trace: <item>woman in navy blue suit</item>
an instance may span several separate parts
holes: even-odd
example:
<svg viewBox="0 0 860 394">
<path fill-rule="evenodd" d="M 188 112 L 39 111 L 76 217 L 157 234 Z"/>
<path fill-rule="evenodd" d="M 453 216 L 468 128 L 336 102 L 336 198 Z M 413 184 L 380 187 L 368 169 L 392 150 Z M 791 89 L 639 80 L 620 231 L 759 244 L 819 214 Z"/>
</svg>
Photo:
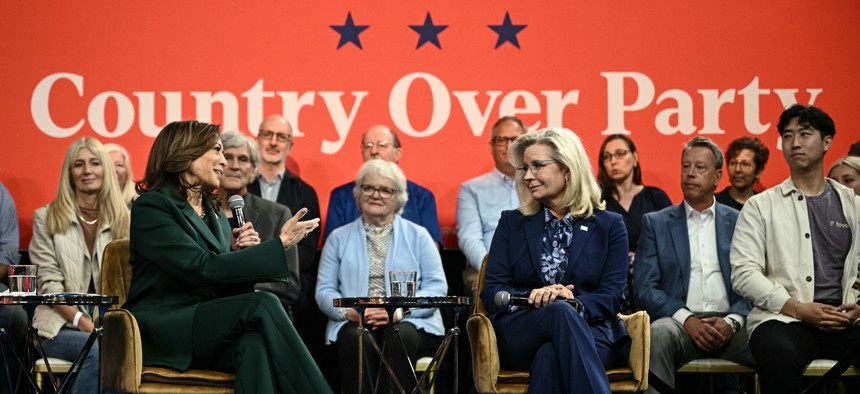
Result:
<svg viewBox="0 0 860 394">
<path fill-rule="evenodd" d="M 631 343 L 623 323 L 618 316 L 626 280 L 628 246 L 627 233 L 620 215 L 606 211 L 599 188 L 580 140 L 572 131 L 561 128 L 548 128 L 519 137 L 510 148 L 510 159 L 517 169 L 516 186 L 521 205 L 517 210 L 503 212 L 490 248 L 482 300 L 487 307 L 496 332 L 502 369 L 530 370 L 529 393 L 611 392 L 605 369 L 625 364 Z M 494 304 L 495 296 L 501 291 L 528 297 L 529 307 L 501 307 Z M 563 297 L 569 302 L 553 302 Z"/>
</svg>

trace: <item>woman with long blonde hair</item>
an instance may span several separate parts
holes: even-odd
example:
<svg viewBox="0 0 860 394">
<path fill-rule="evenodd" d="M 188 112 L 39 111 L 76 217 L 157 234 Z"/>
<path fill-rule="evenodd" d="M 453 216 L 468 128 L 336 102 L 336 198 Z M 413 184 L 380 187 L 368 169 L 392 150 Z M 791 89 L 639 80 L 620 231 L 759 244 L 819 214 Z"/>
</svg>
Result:
<svg viewBox="0 0 860 394">
<path fill-rule="evenodd" d="M 38 266 L 38 294 L 66 292 L 95 293 L 99 285 L 102 258 L 105 246 L 113 240 L 128 237 L 130 220 L 129 211 L 120 194 L 119 187 L 112 163 L 103 145 L 93 137 L 84 137 L 73 142 L 67 150 L 61 170 L 57 194 L 51 203 L 35 211 L 33 234 L 29 248 L 30 260 Z M 92 311 L 80 306 L 37 306 L 32 325 L 38 330 L 46 356 L 72 361 L 94 329 Z M 73 393 L 95 393 L 98 389 L 98 346 L 96 343 L 84 361 L 72 389 Z"/>
</svg>

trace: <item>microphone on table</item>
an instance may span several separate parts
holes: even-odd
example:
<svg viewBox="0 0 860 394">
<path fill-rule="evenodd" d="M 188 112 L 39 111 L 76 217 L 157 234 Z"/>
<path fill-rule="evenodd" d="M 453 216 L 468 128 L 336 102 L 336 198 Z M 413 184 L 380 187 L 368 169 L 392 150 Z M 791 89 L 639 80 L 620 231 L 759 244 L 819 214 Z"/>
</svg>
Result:
<svg viewBox="0 0 860 394">
<path fill-rule="evenodd" d="M 239 195 L 232 195 L 228 200 L 228 206 L 232 211 L 237 223 L 237 227 L 242 227 L 245 223 L 243 208 L 245 204 L 244 199 Z"/>
<path fill-rule="evenodd" d="M 528 302 L 528 295 L 515 294 L 513 295 L 506 291 L 500 291 L 496 293 L 494 300 L 496 305 L 501 308 L 506 308 L 510 306 L 517 306 L 530 308 L 534 306 Z M 559 296 L 555 298 L 554 302 L 566 302 L 572 305 L 578 313 L 581 309 L 581 305 L 578 299 L 573 298 L 569 298 Z"/>
</svg>

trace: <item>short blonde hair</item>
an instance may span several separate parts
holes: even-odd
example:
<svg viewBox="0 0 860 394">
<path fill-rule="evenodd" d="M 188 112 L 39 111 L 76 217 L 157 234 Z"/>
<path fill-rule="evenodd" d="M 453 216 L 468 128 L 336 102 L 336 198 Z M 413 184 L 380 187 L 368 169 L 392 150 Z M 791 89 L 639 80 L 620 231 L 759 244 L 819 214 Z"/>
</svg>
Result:
<svg viewBox="0 0 860 394">
<path fill-rule="evenodd" d="M 575 218 L 587 218 L 593 215 L 595 210 L 605 210 L 605 205 L 601 198 L 601 190 L 593 174 L 592 168 L 580 139 L 575 133 L 567 129 L 559 127 L 550 127 L 535 132 L 522 135 L 512 144 L 509 150 L 509 157 L 514 166 L 519 168 L 524 162 L 524 152 L 529 146 L 541 144 L 551 149 L 552 158 L 567 171 L 568 181 L 562 197 L 562 208 L 566 208 Z M 517 193 L 520 201 L 519 211 L 528 217 L 541 211 L 542 204 L 533 198 L 524 179 L 523 171 L 518 171 L 516 178 Z"/>
<path fill-rule="evenodd" d="M 74 141 L 67 149 L 61 171 L 59 185 L 55 199 L 48 206 L 46 219 L 49 235 L 64 234 L 72 223 L 72 218 L 79 213 L 75 198 L 74 182 L 72 180 L 71 169 L 80 150 L 87 149 L 101 161 L 103 168 L 103 176 L 101 189 L 99 193 L 99 208 L 98 221 L 109 224 L 113 239 L 125 238 L 129 236 L 130 220 L 129 209 L 122 199 L 114 167 L 103 145 L 96 139 L 92 137 L 85 137 Z"/>
<path fill-rule="evenodd" d="M 408 201 L 407 182 L 405 175 L 396 163 L 378 159 L 372 159 L 364 163 L 357 174 L 353 191 L 354 198 L 357 205 L 361 195 L 361 185 L 368 176 L 375 175 L 391 180 L 396 184 L 396 189 L 393 196 L 396 202 L 395 213 L 402 214 L 403 208 Z"/>
<path fill-rule="evenodd" d="M 135 189 L 135 182 L 133 179 L 133 173 L 130 156 L 125 148 L 115 143 L 106 143 L 104 146 L 108 154 L 115 152 L 119 153 L 122 155 L 128 174 L 125 184 L 121 185 L 120 186 L 122 197 L 126 204 L 131 204 L 137 196 Z"/>
<path fill-rule="evenodd" d="M 852 169 L 860 175 L 860 157 L 850 156 L 846 156 L 841 158 L 832 164 L 829 169 L 827 175 L 830 179 L 834 169 L 839 166 L 843 165 Z"/>
</svg>

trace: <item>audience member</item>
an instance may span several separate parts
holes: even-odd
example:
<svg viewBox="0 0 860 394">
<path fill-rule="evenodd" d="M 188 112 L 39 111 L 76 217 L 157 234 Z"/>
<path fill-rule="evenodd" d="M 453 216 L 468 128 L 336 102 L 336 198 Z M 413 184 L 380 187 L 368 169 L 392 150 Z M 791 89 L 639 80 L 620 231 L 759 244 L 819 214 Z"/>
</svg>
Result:
<svg viewBox="0 0 860 394">
<path fill-rule="evenodd" d="M 636 255 L 637 267 L 634 278 L 634 288 L 637 301 L 651 316 L 651 352 L 650 371 L 670 387 L 675 388 L 675 370 L 693 359 L 703 357 L 722 358 L 746 365 L 752 365 L 752 359 L 747 344 L 747 332 L 743 330 L 745 318 L 751 307 L 748 301 L 733 291 L 729 280 L 730 270 L 729 252 L 738 211 L 715 201 L 714 193 L 722 174 L 723 156 L 719 147 L 708 138 L 696 137 L 687 143 L 682 152 L 680 182 L 684 197 L 683 203 L 643 216 L 643 228 Z M 716 383 L 737 386 L 736 376 Z M 657 393 L 652 384 L 648 392 Z M 722 387 L 718 391 L 730 388 Z"/>
<path fill-rule="evenodd" d="M 233 228 L 240 227 L 234 217 L 233 211 L 228 205 L 228 199 L 235 195 L 242 196 L 244 203 L 243 213 L 245 223 L 250 222 L 259 235 L 260 241 L 264 242 L 279 236 L 280 230 L 292 215 L 290 209 L 283 205 L 266 200 L 256 195 L 247 192 L 247 186 L 254 181 L 259 160 L 259 152 L 256 143 L 248 137 L 236 131 L 227 131 L 221 135 L 224 156 L 226 161 L 218 193 L 221 203 L 222 210 Z M 298 301 L 301 285 L 298 252 L 298 247 L 292 247 L 286 250 L 289 277 L 286 282 L 272 282 L 260 283 L 254 286 L 255 290 L 269 291 L 277 295 L 288 314 L 292 317 L 292 306 Z"/>
<path fill-rule="evenodd" d="M 627 280 L 625 287 L 625 296 L 622 306 L 622 313 L 631 314 L 637 310 L 633 292 L 634 257 L 641 230 L 642 216 L 647 213 L 657 211 L 673 205 L 668 196 L 663 190 L 656 187 L 643 185 L 642 180 L 642 170 L 637 149 L 633 141 L 628 136 L 621 134 L 613 134 L 604 139 L 600 149 L 601 158 L 598 169 L 598 181 L 602 190 L 602 197 L 606 204 L 606 209 L 621 215 L 627 228 L 629 255 L 628 261 Z"/>
<path fill-rule="evenodd" d="M 74 141 L 67 149 L 61 169 L 56 197 L 50 204 L 35 211 L 32 238 L 29 247 L 30 260 L 38 267 L 38 294 L 44 294 L 64 292 L 95 293 L 99 286 L 101 263 L 105 247 L 113 240 L 127 237 L 129 233 L 129 211 L 122 197 L 112 162 L 103 145 L 96 138 L 86 137 Z M 49 306 L 41 305 L 36 307 L 32 324 L 37 330 L 46 356 L 71 361 L 75 360 L 94 328 L 92 310 L 81 306 Z M 99 350 L 96 342 L 84 360 L 72 389 L 73 393 L 98 393 Z"/>
<path fill-rule="evenodd" d="M 860 291 L 854 287 L 857 277 L 860 240 L 860 198 L 851 190 L 823 176 L 825 154 L 831 148 L 836 129 L 830 116 L 817 107 L 794 104 L 781 114 L 777 127 L 781 137 L 782 151 L 790 171 L 790 177 L 781 184 L 752 197 L 747 203 L 738 220 L 731 249 L 732 283 L 737 292 L 751 301 L 754 306 L 748 317 L 750 336 L 749 345 L 756 362 L 762 393 L 800 393 L 802 389 L 802 372 L 810 361 L 817 358 L 838 359 L 860 339 L 860 306 L 856 305 Z M 854 366 L 860 366 L 860 357 L 856 353 L 851 361 Z"/>
<path fill-rule="evenodd" d="M 285 168 L 286 160 L 294 145 L 292 136 L 293 130 L 289 122 L 281 115 L 273 115 L 266 118 L 259 127 L 257 139 L 261 160 L 258 169 L 257 182 L 250 183 L 247 187 L 249 193 L 286 206 L 293 212 L 306 207 L 308 217 L 319 218 L 320 210 L 317 194 L 313 187 Z M 314 288 L 316 281 L 318 262 L 316 256 L 319 241 L 320 231 L 314 231 L 297 244 L 300 268 L 300 291 L 298 301 L 292 306 L 296 329 L 308 345 L 315 358 L 323 340 L 321 333 L 324 320 L 314 301 Z"/>
<path fill-rule="evenodd" d="M 108 143 L 104 145 L 114 166 L 123 199 L 127 204 L 131 204 L 137 197 L 134 183 L 130 157 L 126 149 L 119 145 L 114 143 Z"/>
<path fill-rule="evenodd" d="M 335 298 L 364 296 L 379 297 L 390 296 L 388 273 L 394 270 L 417 270 L 416 296 L 444 296 L 447 292 L 447 285 L 439 253 L 426 229 L 402 218 L 400 214 L 408 200 L 406 177 L 394 162 L 373 159 L 367 161 L 358 172 L 353 193 L 361 214 L 359 218 L 333 231 L 323 249 L 317 285 L 316 301 L 329 320 L 326 332 L 326 344 L 335 344 L 343 391 L 349 393 L 370 389 L 368 378 L 364 378 L 365 388 L 353 384 L 358 380 L 358 364 L 356 358 L 360 351 L 357 330 L 360 315 L 356 310 L 333 307 L 332 302 Z M 398 331 L 409 358 L 414 362 L 420 357 L 433 355 L 444 333 L 442 318 L 437 309 L 415 309 L 406 317 L 399 311 L 392 316 L 394 328 Z M 389 361 L 399 382 L 407 392 L 411 392 L 416 383 L 406 355 L 394 344 Z M 369 328 L 379 342 L 390 317 L 384 308 L 367 308 L 364 313 L 363 325 Z M 376 353 L 367 348 L 366 355 L 368 376 L 375 376 L 381 367 Z M 377 392 L 388 392 L 389 382 L 383 368 L 383 382 Z"/>
<path fill-rule="evenodd" d="M 860 140 L 858 140 L 850 146 L 848 153 L 848 156 L 851 156 L 860 157 Z"/>
<path fill-rule="evenodd" d="M 19 233 L 17 212 L 13 198 L 7 188 L 0 181 L 0 294 L 8 289 L 3 282 L 8 274 L 8 266 L 16 264 L 20 261 L 19 246 Z M 13 305 L 0 305 L 0 328 L 4 329 L 9 337 L 9 343 L 13 344 L 15 353 L 23 356 L 25 331 L 28 323 L 26 313 L 21 306 Z M 13 362 L 6 365 L 4 359 L 0 357 L 0 386 L 0 394 L 6 394 L 14 392 L 14 383 L 18 381 L 22 370 L 17 363 Z M 11 350 L 5 347 L 6 343 L 0 343 L 7 353 Z M 7 367 L 9 376 L 6 375 Z"/>
<path fill-rule="evenodd" d="M 754 188 L 764 169 L 769 157 L 769 149 L 756 137 L 741 137 L 731 142 L 726 153 L 726 171 L 729 177 L 730 185 L 715 195 L 716 201 L 740 211 L 747 200 L 756 193 Z"/>
<path fill-rule="evenodd" d="M 627 364 L 631 339 L 618 315 L 623 297 L 628 250 L 626 230 L 620 215 L 604 210 L 599 187 L 579 138 L 571 131 L 561 128 L 547 128 L 520 136 L 510 148 L 510 159 L 517 169 L 516 187 L 521 204 L 517 211 L 503 211 L 491 245 L 486 269 L 485 286 L 480 295 L 484 306 L 488 309 L 498 342 L 500 364 L 503 369 L 530 370 L 529 392 L 541 393 L 579 392 L 610 393 L 610 388 L 605 369 Z M 526 296 L 532 307 L 502 307 L 495 304 L 495 296 L 501 292 Z M 570 302 L 552 302 L 563 296 Z"/>
<path fill-rule="evenodd" d="M 489 144 L 494 163 L 494 170 L 462 183 L 458 193 L 456 209 L 456 222 L 459 248 L 466 257 L 468 263 L 465 277 L 467 285 L 474 291 L 477 283 L 477 274 L 488 251 L 502 211 L 515 209 L 519 204 L 514 181 L 516 170 L 510 161 L 508 153 L 509 147 L 517 137 L 525 134 L 527 130 L 521 120 L 513 116 L 506 116 L 501 118 L 493 125 Z"/>
<path fill-rule="evenodd" d="M 253 284 L 273 280 L 283 281 L 289 277 L 285 252 L 318 227 L 319 218 L 299 222 L 308 210 L 304 208 L 284 224 L 276 238 L 262 243 L 251 222 L 233 230 L 232 242 L 229 225 L 214 191 L 219 187 L 225 164 L 218 126 L 195 121 L 171 122 L 160 131 L 152 146 L 143 180 L 136 185 L 140 196 L 133 205 L 130 245 L 130 262 L 133 267 L 130 289 L 125 307 L 135 315 L 141 332 L 143 365 L 164 366 L 183 371 L 190 368 L 218 370 L 237 374 L 233 389 L 238 393 L 326 393 L 331 391 L 276 297 L 268 292 L 249 292 Z"/>
<path fill-rule="evenodd" d="M 402 217 L 415 223 L 427 229 L 434 241 L 441 247 L 442 243 L 442 237 L 437 215 L 436 199 L 431 191 L 417 184 L 407 180 L 407 192 L 410 198 L 403 210 Z M 397 164 L 402 156 L 402 148 L 397 134 L 391 129 L 385 126 L 373 126 L 363 134 L 361 146 L 361 154 L 365 162 L 371 159 L 381 159 Z M 350 182 L 332 190 L 329 201 L 324 234 L 324 242 L 333 230 L 353 221 L 361 215 L 352 192 L 355 187 L 355 182 Z"/>
<path fill-rule="evenodd" d="M 838 160 L 831 165 L 827 177 L 835 180 L 841 184 L 854 190 L 856 194 L 860 195 L 860 157 L 851 156 L 847 156 Z"/>
</svg>

